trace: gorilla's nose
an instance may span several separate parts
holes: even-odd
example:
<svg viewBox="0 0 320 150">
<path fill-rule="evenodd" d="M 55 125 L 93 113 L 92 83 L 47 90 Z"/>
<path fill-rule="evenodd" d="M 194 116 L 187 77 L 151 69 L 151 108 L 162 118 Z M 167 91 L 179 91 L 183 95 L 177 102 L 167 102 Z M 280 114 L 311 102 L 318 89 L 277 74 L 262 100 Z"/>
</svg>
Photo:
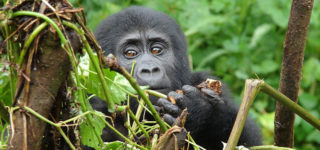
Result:
<svg viewBox="0 0 320 150">
<path fill-rule="evenodd" d="M 153 76 L 157 76 L 160 72 L 160 71 L 159 67 L 153 67 L 151 68 L 142 68 L 140 72 L 141 76 L 146 76 L 144 77 Z"/>
<path fill-rule="evenodd" d="M 158 66 L 156 66 L 152 64 L 142 64 L 142 66 L 140 66 L 138 72 L 138 76 L 142 78 L 147 80 L 152 79 L 156 79 L 162 75 L 163 74 Z"/>
<path fill-rule="evenodd" d="M 143 84 L 152 86 L 160 83 L 162 78 L 163 78 L 164 74 L 163 70 L 158 66 L 154 64 L 141 64 L 137 69 L 137 74 L 138 82 L 140 82 L 140 84 Z"/>
</svg>

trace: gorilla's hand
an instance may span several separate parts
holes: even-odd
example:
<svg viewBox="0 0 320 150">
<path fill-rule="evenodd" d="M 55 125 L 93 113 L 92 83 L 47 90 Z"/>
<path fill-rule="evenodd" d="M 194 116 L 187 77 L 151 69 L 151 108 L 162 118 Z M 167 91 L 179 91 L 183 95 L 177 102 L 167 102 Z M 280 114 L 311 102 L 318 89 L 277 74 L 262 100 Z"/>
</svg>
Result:
<svg viewBox="0 0 320 150">
<path fill-rule="evenodd" d="M 174 98 L 176 102 L 176 104 L 171 103 L 169 100 L 161 98 L 157 101 L 157 106 L 162 107 L 164 112 L 162 114 L 164 119 L 168 124 L 172 125 L 180 114 L 184 108 L 187 108 L 188 112 L 187 122 L 195 119 L 195 121 L 197 120 L 201 122 L 202 119 L 206 119 L 203 117 L 209 116 L 213 109 L 212 108 L 218 103 L 223 103 L 223 102 L 219 95 L 215 92 L 211 90 L 204 88 L 200 90 L 193 86 L 187 85 L 186 85 L 182 87 L 182 93 L 178 93 L 174 91 L 169 92 L 168 97 Z"/>
</svg>

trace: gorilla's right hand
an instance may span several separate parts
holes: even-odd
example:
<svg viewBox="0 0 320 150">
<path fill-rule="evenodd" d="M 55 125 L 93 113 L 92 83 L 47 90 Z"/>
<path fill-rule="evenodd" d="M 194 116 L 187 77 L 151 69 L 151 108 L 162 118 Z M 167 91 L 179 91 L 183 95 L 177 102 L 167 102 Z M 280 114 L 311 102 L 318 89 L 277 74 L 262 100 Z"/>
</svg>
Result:
<svg viewBox="0 0 320 150">
<path fill-rule="evenodd" d="M 186 85 L 182 87 L 182 92 L 170 91 L 167 98 L 171 98 L 175 99 L 175 104 L 171 103 L 169 100 L 162 98 L 158 99 L 157 103 L 156 105 L 161 108 L 162 108 L 163 112 L 159 111 L 165 121 L 169 124 L 172 125 L 175 121 L 176 119 L 181 113 L 184 108 L 187 108 L 188 114 L 187 119 L 187 123 L 191 121 L 192 122 L 197 124 L 197 122 L 202 124 L 207 118 L 211 116 L 213 109 L 214 106 L 218 103 L 219 103 L 223 102 L 219 95 L 215 92 L 211 90 L 204 88 L 200 90 L 194 86 Z"/>
</svg>

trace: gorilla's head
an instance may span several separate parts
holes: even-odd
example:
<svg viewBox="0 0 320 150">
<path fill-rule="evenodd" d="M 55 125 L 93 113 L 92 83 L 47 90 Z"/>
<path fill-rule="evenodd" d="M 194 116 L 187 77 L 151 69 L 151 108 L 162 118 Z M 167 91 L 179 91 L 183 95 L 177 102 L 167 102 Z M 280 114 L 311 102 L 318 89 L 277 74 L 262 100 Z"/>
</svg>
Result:
<svg viewBox="0 0 320 150">
<path fill-rule="evenodd" d="M 179 88 L 184 84 L 188 84 L 190 73 L 187 57 L 187 45 L 185 37 L 179 26 L 175 21 L 165 14 L 145 7 L 134 6 L 126 9 L 125 10 L 110 16 L 101 23 L 96 30 L 95 35 L 104 52 L 105 56 L 111 53 L 115 55 L 118 60 L 119 64 L 125 67 L 129 72 L 131 69 L 133 60 L 136 61 L 134 72 L 134 76 L 140 85 L 149 85 L 151 89 L 153 89 L 165 92 Z"/>
</svg>

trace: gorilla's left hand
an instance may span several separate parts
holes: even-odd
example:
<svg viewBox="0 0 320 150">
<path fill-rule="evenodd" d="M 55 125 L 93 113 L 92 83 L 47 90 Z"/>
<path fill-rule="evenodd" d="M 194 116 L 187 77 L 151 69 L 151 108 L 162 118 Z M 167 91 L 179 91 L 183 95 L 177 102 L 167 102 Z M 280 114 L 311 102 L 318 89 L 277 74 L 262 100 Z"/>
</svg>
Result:
<svg viewBox="0 0 320 150">
<path fill-rule="evenodd" d="M 168 97 L 170 98 L 174 98 L 176 102 L 176 104 L 171 103 L 168 99 L 160 98 L 157 102 L 157 106 L 163 108 L 163 112 L 159 112 L 161 113 L 163 118 L 168 124 L 172 125 L 180 114 L 184 108 L 187 108 L 188 114 L 187 118 L 187 122 L 186 124 L 191 121 L 193 125 L 194 123 L 198 125 L 202 124 L 204 120 L 208 117 L 210 117 L 214 107 L 216 105 L 219 103 L 223 103 L 223 102 L 219 95 L 215 92 L 211 90 L 204 88 L 200 90 L 194 86 L 186 85 L 182 87 L 182 93 L 174 91 L 169 92 Z"/>
</svg>

